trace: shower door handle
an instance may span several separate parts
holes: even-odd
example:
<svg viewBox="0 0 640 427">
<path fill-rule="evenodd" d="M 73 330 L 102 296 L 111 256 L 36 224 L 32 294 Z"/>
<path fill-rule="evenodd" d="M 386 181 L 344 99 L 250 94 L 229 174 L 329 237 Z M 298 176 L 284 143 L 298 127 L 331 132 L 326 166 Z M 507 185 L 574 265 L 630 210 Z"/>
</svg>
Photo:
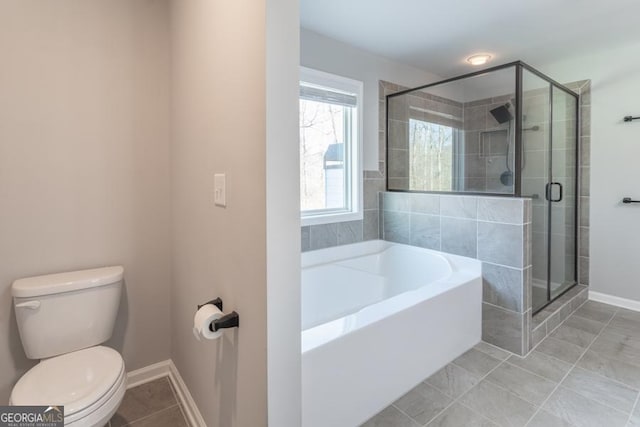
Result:
<svg viewBox="0 0 640 427">
<path fill-rule="evenodd" d="M 547 183 L 545 187 L 545 197 L 547 201 L 554 202 L 558 202 L 562 201 L 563 197 L 563 187 L 561 183 L 557 182 L 550 182 L 552 183 Z M 559 189 L 559 194 L 557 199 L 553 199 L 552 196 L 552 186 L 557 185 Z"/>
</svg>

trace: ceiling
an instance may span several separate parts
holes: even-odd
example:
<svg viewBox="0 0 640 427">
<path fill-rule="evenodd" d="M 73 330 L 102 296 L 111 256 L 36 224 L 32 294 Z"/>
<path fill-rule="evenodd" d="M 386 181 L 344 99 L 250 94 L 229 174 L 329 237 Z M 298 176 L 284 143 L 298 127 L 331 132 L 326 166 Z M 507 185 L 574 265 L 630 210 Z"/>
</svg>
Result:
<svg viewBox="0 0 640 427">
<path fill-rule="evenodd" d="M 566 57 L 640 41 L 640 0 L 395 0 L 301 0 L 300 6 L 302 27 L 378 55 L 421 68 L 444 77 L 449 77 L 473 71 L 474 67 L 465 62 L 465 58 L 475 53 L 486 52 L 493 55 L 493 60 L 485 66 L 496 65 L 520 59 L 535 67 L 562 59 Z"/>
</svg>

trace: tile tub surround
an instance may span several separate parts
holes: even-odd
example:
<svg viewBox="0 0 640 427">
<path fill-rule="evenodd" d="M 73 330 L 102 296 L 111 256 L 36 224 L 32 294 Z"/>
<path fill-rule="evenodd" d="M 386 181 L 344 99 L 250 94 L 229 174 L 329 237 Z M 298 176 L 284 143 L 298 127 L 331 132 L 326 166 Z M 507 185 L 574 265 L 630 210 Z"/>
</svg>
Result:
<svg viewBox="0 0 640 427">
<path fill-rule="evenodd" d="M 513 426 L 550 427 L 555 426 L 640 427 L 640 312 L 635 312 L 588 300 L 572 315 L 557 326 L 553 333 L 524 358 L 482 342 L 421 383 L 364 424 L 363 427 L 427 426 L 432 427 L 491 426 Z"/>
<path fill-rule="evenodd" d="M 365 171 L 363 183 L 363 220 L 358 220 L 318 225 L 305 226 L 301 227 L 301 247 L 303 252 L 359 242 L 369 240 L 375 240 L 379 238 L 378 209 L 378 193 L 384 191 L 385 185 L 382 173 L 375 171 Z"/>
<path fill-rule="evenodd" d="M 478 259 L 483 262 L 483 340 L 518 354 L 525 354 L 529 350 L 530 291 L 530 261 L 529 246 L 531 227 L 531 203 L 529 199 L 394 192 L 384 192 L 381 197 L 381 213 L 382 235 L 384 240 L 413 245 Z"/>
<path fill-rule="evenodd" d="M 189 425 L 183 413 L 177 397 L 167 376 L 145 383 L 127 390 L 122 403 L 110 421 L 109 427 L 122 427 L 126 426 L 139 427 L 185 427 Z"/>
</svg>

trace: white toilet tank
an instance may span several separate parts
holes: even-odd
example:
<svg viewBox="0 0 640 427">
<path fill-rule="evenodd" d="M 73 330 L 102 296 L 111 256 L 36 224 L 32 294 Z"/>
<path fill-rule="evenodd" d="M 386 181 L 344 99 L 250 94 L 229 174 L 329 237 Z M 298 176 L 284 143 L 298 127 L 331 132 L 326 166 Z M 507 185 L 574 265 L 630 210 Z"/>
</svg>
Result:
<svg viewBox="0 0 640 427">
<path fill-rule="evenodd" d="M 109 267 L 32 277 L 17 280 L 11 285 L 17 322 L 22 343 L 27 357 L 31 359 L 42 359 L 97 345 L 106 341 L 111 337 L 119 305 L 124 269 L 120 266 Z"/>
</svg>

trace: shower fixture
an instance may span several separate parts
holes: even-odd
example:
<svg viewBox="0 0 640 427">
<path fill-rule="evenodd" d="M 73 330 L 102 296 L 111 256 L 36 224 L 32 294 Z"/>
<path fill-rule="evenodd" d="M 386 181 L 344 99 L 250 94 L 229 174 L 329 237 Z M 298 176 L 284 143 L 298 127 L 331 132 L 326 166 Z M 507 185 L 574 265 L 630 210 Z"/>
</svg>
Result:
<svg viewBox="0 0 640 427">
<path fill-rule="evenodd" d="M 511 135 L 511 123 L 514 117 L 510 110 L 511 106 L 510 102 L 505 104 L 494 108 L 489 111 L 496 121 L 500 124 L 508 123 L 507 133 L 505 162 L 506 170 L 500 174 L 500 182 L 505 186 L 513 186 L 513 171 L 509 164 L 509 158 Z"/>
<path fill-rule="evenodd" d="M 494 118 L 499 124 L 503 124 L 509 122 L 513 119 L 513 114 L 509 111 L 510 105 L 509 103 L 502 105 L 490 110 L 490 112 Z"/>
<path fill-rule="evenodd" d="M 496 121 L 500 124 L 508 123 L 509 125 L 507 131 L 507 141 L 505 161 L 506 170 L 500 174 L 500 182 L 505 186 L 513 186 L 513 172 L 512 168 L 509 164 L 509 155 L 511 147 L 511 123 L 514 117 L 510 110 L 513 106 L 510 102 L 494 108 L 489 111 Z M 531 127 L 522 129 L 524 131 L 537 131 L 541 128 L 537 125 Z M 522 163 L 521 168 L 524 169 L 525 165 L 525 161 L 524 150 L 522 153 Z"/>
</svg>

